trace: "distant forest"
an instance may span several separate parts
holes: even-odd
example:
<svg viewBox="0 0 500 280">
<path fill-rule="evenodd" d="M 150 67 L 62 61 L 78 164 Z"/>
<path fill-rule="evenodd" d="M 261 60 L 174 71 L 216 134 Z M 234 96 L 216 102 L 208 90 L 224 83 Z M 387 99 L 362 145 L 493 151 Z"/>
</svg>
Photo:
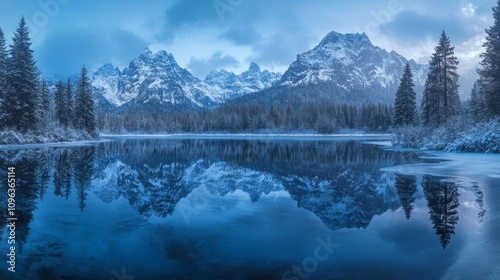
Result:
<svg viewBox="0 0 500 280">
<path fill-rule="evenodd" d="M 224 105 L 215 110 L 194 111 L 186 110 L 173 113 L 157 113 L 146 111 L 128 110 L 119 114 L 108 114 L 99 110 L 97 117 L 98 128 L 102 131 L 106 131 L 115 133 L 135 131 L 144 132 L 187 132 L 191 133 L 210 132 L 228 132 L 232 133 L 251 132 L 281 132 L 304 131 L 326 134 L 336 133 L 341 130 L 351 130 L 377 132 L 387 132 L 391 126 L 393 110 L 392 106 L 387 104 L 366 104 L 358 105 L 343 103 L 344 104 L 327 103 L 323 104 L 317 103 L 304 104 L 300 106 L 284 105 L 267 106 L 263 104 L 255 104 Z"/>
</svg>

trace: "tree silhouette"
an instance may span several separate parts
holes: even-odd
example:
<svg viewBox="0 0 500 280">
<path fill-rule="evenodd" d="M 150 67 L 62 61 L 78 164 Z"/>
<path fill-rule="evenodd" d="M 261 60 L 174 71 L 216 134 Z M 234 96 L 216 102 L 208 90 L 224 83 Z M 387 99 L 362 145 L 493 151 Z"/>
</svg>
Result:
<svg viewBox="0 0 500 280">
<path fill-rule="evenodd" d="M 16 222 L 16 244 L 20 245 L 19 246 L 21 252 L 23 247 L 26 242 L 30 229 L 30 224 L 33 220 L 33 212 L 37 209 L 37 204 L 39 187 L 36 174 L 36 171 L 39 165 L 36 159 L 29 156 L 23 156 L 23 157 L 8 165 L 16 167 L 16 210 L 15 212 L 18 219 Z"/>
<path fill-rule="evenodd" d="M 74 110 L 75 118 L 75 124 L 76 128 L 87 131 L 91 136 L 95 135 L 96 131 L 95 107 L 93 98 L 92 93 L 92 86 L 85 67 L 84 66 L 81 70 L 80 78 L 76 89 Z"/>
<path fill-rule="evenodd" d="M 411 176 L 405 175 L 395 174 L 395 186 L 397 190 L 398 195 L 400 199 L 401 205 L 405 213 L 406 218 L 410 220 L 411 214 L 412 209 L 413 211 L 413 204 L 415 200 L 414 194 L 416 193 L 417 189 L 417 180 L 415 176 Z"/>
<path fill-rule="evenodd" d="M 0 119 L 6 118 L 6 110 L 4 102 L 5 96 L 7 92 L 7 67 L 8 55 L 6 47 L 6 42 L 4 34 L 2 29 L 0 27 Z M 3 128 L 5 122 L 1 121 L 0 124 L 0 128 Z"/>
<path fill-rule="evenodd" d="M 393 125 L 396 126 L 414 125 L 418 124 L 418 118 L 416 102 L 416 94 L 414 90 L 413 74 L 412 74 L 409 63 L 407 63 L 396 94 L 394 106 L 394 112 Z"/>
<path fill-rule="evenodd" d="M 70 152 L 65 149 L 55 158 L 54 167 L 55 170 L 53 175 L 54 191 L 55 196 L 63 196 L 63 193 L 66 199 L 68 199 L 71 192 L 72 162 L 71 163 Z M 64 193 L 63 192 L 64 188 Z"/>
<path fill-rule="evenodd" d="M 78 149 L 72 153 L 72 160 L 74 168 L 74 175 L 75 187 L 77 194 L 79 203 L 79 207 L 82 212 L 85 207 L 85 201 L 87 197 L 87 190 L 90 186 L 90 182 L 92 178 L 94 170 L 94 163 L 95 147 L 86 147 Z"/>
<path fill-rule="evenodd" d="M 439 236 L 442 247 L 445 249 L 449 243 L 452 235 L 455 233 L 454 230 L 459 219 L 458 212 L 458 208 L 460 205 L 458 199 L 459 195 L 457 186 L 453 183 L 442 181 L 442 178 L 437 177 L 425 176 L 422 180 L 422 185 L 429 210 L 429 216 L 436 233 Z"/>
<path fill-rule="evenodd" d="M 500 1 L 497 1 L 497 6 L 493 8 L 494 25 L 486 30 L 486 40 L 483 46 L 486 50 L 481 55 L 482 60 L 481 63 L 482 68 L 478 70 L 481 80 L 484 81 L 484 93 L 489 117 L 496 117 L 500 116 L 500 77 L 499 73 L 500 61 Z"/>
<path fill-rule="evenodd" d="M 29 130 L 35 131 L 40 122 L 37 115 L 37 100 L 38 90 L 37 86 L 38 80 L 38 71 L 33 57 L 27 24 L 23 16 L 20 22 L 19 26 L 14 34 L 10 48 L 10 54 L 7 65 L 7 75 L 8 91 L 5 95 L 4 103 L 5 121 L 6 126 L 15 128 L 19 131 L 25 132 Z"/>
<path fill-rule="evenodd" d="M 458 73 L 457 75 L 458 59 L 454 55 L 454 47 L 451 46 L 450 40 L 444 31 L 443 31 L 438 44 L 435 48 L 435 50 L 429 63 L 429 72 L 427 77 L 423 94 L 421 107 L 422 111 L 422 120 L 424 126 L 436 127 L 443 124 L 459 113 L 460 105 L 460 101 L 458 93 Z"/>
</svg>

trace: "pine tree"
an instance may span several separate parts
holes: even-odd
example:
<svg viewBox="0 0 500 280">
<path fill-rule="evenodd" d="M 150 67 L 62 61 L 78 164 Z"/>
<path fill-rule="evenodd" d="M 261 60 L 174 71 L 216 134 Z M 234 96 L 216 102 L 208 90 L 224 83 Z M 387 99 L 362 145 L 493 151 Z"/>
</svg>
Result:
<svg viewBox="0 0 500 280">
<path fill-rule="evenodd" d="M 416 98 L 416 94 L 414 90 L 413 75 L 409 63 L 407 63 L 396 94 L 394 106 L 394 111 L 393 126 L 401 126 L 416 125 L 418 120 L 417 115 Z"/>
<path fill-rule="evenodd" d="M 460 206 L 458 187 L 452 183 L 440 181 L 440 178 L 425 176 L 422 179 L 422 185 L 429 210 L 429 217 L 436 234 L 438 235 L 442 246 L 445 249 L 449 243 L 453 234 L 455 234 L 454 230 L 459 219 L 458 210 Z"/>
<path fill-rule="evenodd" d="M 417 178 L 414 176 L 395 174 L 395 185 L 400 201 L 402 207 L 405 213 L 406 219 L 410 219 L 413 208 L 413 204 L 415 201 L 415 194 L 417 191 Z"/>
<path fill-rule="evenodd" d="M 65 89 L 62 83 L 62 81 L 59 81 L 56 86 L 55 98 L 54 102 L 55 106 L 55 116 L 60 126 L 64 126 L 65 122 L 66 115 L 65 108 Z"/>
<path fill-rule="evenodd" d="M 75 123 L 75 127 L 79 129 L 87 131 L 91 135 L 95 135 L 96 131 L 96 123 L 94 109 L 94 102 L 92 94 L 90 81 L 85 67 L 82 67 L 81 74 L 76 91 L 75 102 L 75 110 L 74 108 L 76 118 Z"/>
<path fill-rule="evenodd" d="M 441 121 L 439 112 L 440 108 L 440 105 L 438 93 L 438 76 L 436 71 L 429 71 L 427 78 L 425 82 L 423 94 L 421 102 L 422 118 L 422 124 L 425 126 L 437 126 Z M 435 53 L 429 63 L 429 69 L 437 69 L 437 59 Z"/>
<path fill-rule="evenodd" d="M 469 105 L 469 112 L 472 118 L 476 122 L 480 122 L 486 120 L 487 113 L 486 112 L 486 103 L 484 95 L 484 84 L 482 80 L 478 79 L 474 84 L 471 91 L 471 95 Z"/>
<path fill-rule="evenodd" d="M 45 80 L 40 81 L 39 90 L 39 105 L 37 106 L 39 111 L 39 117 L 41 121 L 41 127 L 45 127 L 49 124 L 50 120 L 51 110 L 51 104 L 48 92 L 49 90 L 47 86 L 47 84 Z"/>
<path fill-rule="evenodd" d="M 8 74 L 7 78 L 8 82 L 8 91 L 6 94 L 4 104 L 5 104 L 6 114 L 5 122 L 7 126 L 15 128 L 20 131 L 35 130 L 40 120 L 37 117 L 36 110 L 38 73 L 32 53 L 28 30 L 24 16 L 20 22 L 19 26 L 14 34 L 13 43 L 10 47 L 10 56 L 8 60 Z"/>
<path fill-rule="evenodd" d="M 67 117 L 67 126 L 71 126 L 71 125 L 73 122 L 74 115 L 73 114 L 73 103 L 72 88 L 70 79 L 68 77 L 66 87 L 65 106 Z"/>
<path fill-rule="evenodd" d="M 484 82 L 484 95 L 487 108 L 488 117 L 500 117 L 500 0 L 499 0 L 496 7 L 493 8 L 494 25 L 486 30 L 486 41 L 483 45 L 486 50 L 481 55 L 482 60 L 481 63 L 482 68 L 478 70 L 480 77 Z"/>
<path fill-rule="evenodd" d="M 82 212 L 86 206 L 86 200 L 88 195 L 88 191 L 92 178 L 94 165 L 95 155 L 95 147 L 84 147 L 76 150 L 73 158 L 74 176 L 75 188 L 79 203 L 79 207 Z"/>
<path fill-rule="evenodd" d="M 4 125 L 5 114 L 4 101 L 7 90 L 7 63 L 8 55 L 6 47 L 6 42 L 4 34 L 0 27 L 0 121 L 0 130 Z"/>
<path fill-rule="evenodd" d="M 429 126 L 436 127 L 443 124 L 448 121 L 454 116 L 458 115 L 460 111 L 460 101 L 458 93 L 458 73 L 457 75 L 458 60 L 454 55 L 454 47 L 452 47 L 449 39 L 444 31 L 442 35 L 429 64 L 429 71 L 424 90 L 422 101 L 422 118 L 424 126 Z"/>
</svg>

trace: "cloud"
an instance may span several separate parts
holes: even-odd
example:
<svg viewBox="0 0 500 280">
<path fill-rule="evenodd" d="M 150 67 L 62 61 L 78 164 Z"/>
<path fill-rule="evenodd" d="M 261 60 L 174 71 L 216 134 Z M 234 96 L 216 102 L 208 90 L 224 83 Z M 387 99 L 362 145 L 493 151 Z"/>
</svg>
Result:
<svg viewBox="0 0 500 280">
<path fill-rule="evenodd" d="M 381 32 L 387 34 L 395 39 L 417 42 L 424 40 L 429 36 L 438 38 L 443 30 L 445 30 L 449 37 L 454 41 L 464 41 L 472 35 L 465 25 L 463 21 L 456 17 L 444 18 L 439 18 L 432 16 L 418 14 L 416 11 L 404 11 L 399 14 L 389 23 L 382 25 Z"/>
<path fill-rule="evenodd" d="M 94 30 L 82 28 L 55 32 L 47 36 L 44 41 L 37 49 L 34 54 L 39 66 L 43 73 L 48 74 L 62 76 L 67 76 L 79 71 L 79 69 L 85 64 L 89 69 L 93 70 L 105 63 L 119 61 L 124 63 L 129 61 L 139 53 L 143 48 L 147 46 L 146 42 L 129 32 L 117 29 L 104 33 L 99 33 Z"/>
<path fill-rule="evenodd" d="M 179 27 L 185 25 L 193 25 L 204 24 L 218 20 L 217 14 L 214 8 L 212 1 L 186 0 L 179 0 L 166 11 L 165 15 L 166 19 L 166 23 L 169 28 L 174 28 Z"/>
<path fill-rule="evenodd" d="M 209 72 L 213 70 L 239 66 L 239 62 L 235 57 L 225 54 L 221 51 L 220 51 L 213 54 L 210 58 L 206 59 L 191 57 L 188 66 L 189 70 L 196 76 L 201 78 L 206 76 Z"/>
<path fill-rule="evenodd" d="M 298 54 L 309 50 L 312 35 L 300 29 L 296 29 L 292 32 L 287 31 L 283 32 L 277 32 L 264 40 L 254 45 L 253 48 L 255 55 L 251 56 L 249 59 L 263 65 L 288 65 L 293 62 L 297 55 Z"/>
<path fill-rule="evenodd" d="M 466 6 L 461 9 L 462 13 L 465 17 L 473 17 L 475 14 L 476 7 L 471 3 L 468 3 Z"/>
<path fill-rule="evenodd" d="M 251 45 L 257 42 L 262 39 L 261 35 L 252 27 L 248 26 L 241 26 L 237 27 L 233 27 L 222 33 L 218 38 L 226 39 L 237 45 Z"/>
<path fill-rule="evenodd" d="M 45 71 L 65 73 L 77 71 L 84 62 L 87 66 L 112 61 L 126 64 L 147 45 L 161 46 L 173 54 L 182 67 L 200 68 L 198 74 L 206 72 L 207 66 L 201 67 L 203 61 L 218 63 L 225 57 L 231 57 L 239 63 L 237 71 L 244 71 L 243 65 L 253 60 L 265 68 L 272 67 L 281 71 L 295 59 L 296 55 L 312 48 L 330 31 L 348 33 L 369 31 L 375 22 L 377 32 L 367 33 L 374 44 L 416 59 L 422 58 L 421 54 L 430 53 L 442 30 L 446 31 L 454 45 L 460 45 L 478 36 L 484 36 L 484 29 L 490 26 L 493 21 L 491 8 L 497 5 L 495 0 L 460 0 L 440 1 L 430 0 L 408 1 L 404 0 L 364 1 L 362 6 L 351 0 L 318 0 L 314 1 L 292 0 L 287 1 L 251 0 L 152 0 L 145 2 L 126 0 L 110 0 L 106 1 L 71 1 L 61 6 L 57 15 L 51 16 L 47 24 L 39 29 L 38 35 L 32 37 L 33 47 L 41 69 Z M 19 1 L 7 1 L 0 11 L 0 25 L 9 39 L 23 13 L 30 20 L 37 12 L 44 11 L 38 2 L 50 1 L 44 0 L 26 4 Z M 221 49 L 225 52 L 218 57 L 212 55 Z M 471 51 L 464 50 L 463 54 L 470 55 L 473 50 L 471 46 Z M 211 66 L 210 70 L 222 66 L 216 64 Z M 399 3 L 397 10 L 390 9 Z"/>
</svg>

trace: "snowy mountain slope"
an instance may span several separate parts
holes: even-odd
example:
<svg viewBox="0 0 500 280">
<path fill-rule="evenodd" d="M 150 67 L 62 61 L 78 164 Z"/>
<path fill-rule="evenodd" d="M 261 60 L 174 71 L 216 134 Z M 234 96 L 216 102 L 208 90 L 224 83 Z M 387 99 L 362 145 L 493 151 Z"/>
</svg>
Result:
<svg viewBox="0 0 500 280">
<path fill-rule="evenodd" d="M 147 47 L 140 56 L 130 62 L 129 66 L 122 71 L 110 64 L 106 64 L 95 72 L 92 81 L 94 92 L 96 99 L 106 101 L 114 107 L 129 106 L 158 105 L 165 108 L 171 106 L 189 108 L 212 108 L 226 101 L 245 94 L 261 90 L 274 84 L 280 78 L 279 74 L 262 71 L 256 64 L 252 64 L 249 70 L 239 75 L 223 70 L 213 72 L 203 81 L 195 77 L 187 70 L 179 66 L 172 55 L 164 51 L 153 54 Z"/>
<path fill-rule="evenodd" d="M 119 69 L 111 64 L 105 64 L 94 73 L 92 82 L 93 88 L 93 92 L 97 106 L 101 108 L 109 108 L 116 105 L 125 103 L 122 97 L 116 94 L 120 91 L 121 81 L 121 77 L 122 73 Z"/>
<path fill-rule="evenodd" d="M 223 101 L 233 99 L 249 93 L 257 92 L 271 87 L 277 83 L 281 77 L 281 74 L 269 72 L 268 70 L 261 71 L 260 67 L 256 63 L 252 62 L 248 70 L 239 75 L 223 70 L 213 71 L 205 78 L 204 82 L 210 86 L 214 96 L 218 93 L 219 100 Z"/>
<path fill-rule="evenodd" d="M 130 62 L 129 66 L 121 71 L 108 63 L 95 72 L 92 81 L 96 98 L 100 96 L 116 107 L 125 105 L 134 106 L 147 105 L 201 107 L 211 107 L 215 105 L 215 102 L 206 88 L 202 83 L 202 81 L 191 75 L 187 70 L 180 67 L 176 62 L 172 55 L 164 51 L 153 54 L 147 47 L 140 56 Z"/>
<path fill-rule="evenodd" d="M 342 34 L 334 32 L 330 32 L 316 47 L 309 51 L 298 55 L 296 60 L 292 63 L 281 79 L 279 85 L 289 88 L 313 85 L 325 85 L 325 88 L 332 88 L 349 93 L 361 92 L 365 95 L 374 95 L 376 99 L 383 101 L 392 101 L 400 81 L 405 65 L 409 63 L 413 71 L 417 94 L 420 94 L 425 83 L 427 72 L 427 66 L 421 65 L 412 60 L 408 60 L 394 51 L 389 52 L 373 45 L 365 34 Z"/>
</svg>

